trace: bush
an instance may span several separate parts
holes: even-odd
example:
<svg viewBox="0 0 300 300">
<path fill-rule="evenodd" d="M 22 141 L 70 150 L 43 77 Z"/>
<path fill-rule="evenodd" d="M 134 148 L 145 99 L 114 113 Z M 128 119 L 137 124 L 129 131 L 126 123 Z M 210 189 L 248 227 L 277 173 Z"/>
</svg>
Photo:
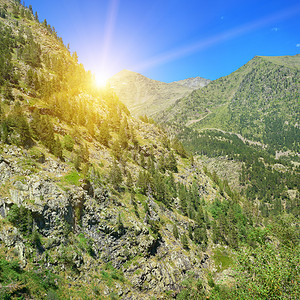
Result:
<svg viewBox="0 0 300 300">
<path fill-rule="evenodd" d="M 26 208 L 23 206 L 18 207 L 16 204 L 13 204 L 8 213 L 7 218 L 10 223 L 11 223 L 20 230 L 23 234 L 28 235 L 32 233 L 33 223 L 33 219 L 31 211 Z"/>
<path fill-rule="evenodd" d="M 65 149 L 71 152 L 72 150 L 73 152 L 74 144 L 75 143 L 73 138 L 69 135 L 65 135 L 63 140 L 63 144 Z"/>
</svg>

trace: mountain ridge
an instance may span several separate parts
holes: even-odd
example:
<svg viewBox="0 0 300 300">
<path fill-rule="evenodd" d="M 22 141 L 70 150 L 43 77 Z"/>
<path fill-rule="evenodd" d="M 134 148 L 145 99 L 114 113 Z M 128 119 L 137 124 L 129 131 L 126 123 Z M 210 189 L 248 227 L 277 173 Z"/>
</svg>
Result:
<svg viewBox="0 0 300 300">
<path fill-rule="evenodd" d="M 0 0 L 0 63 L 0 299 L 122 299 L 126 300 L 151 299 L 177 300 L 208 299 L 299 299 L 300 291 L 297 282 L 299 259 L 299 168 L 286 159 L 276 160 L 272 154 L 228 132 L 199 131 L 183 126 L 177 136 L 174 123 L 168 127 L 157 124 L 147 117 L 135 118 L 117 96 L 113 89 L 96 87 L 91 74 L 79 63 L 76 51 L 72 54 L 47 21 L 40 22 L 31 6 L 27 7 L 16 1 Z M 246 82 L 260 78 L 235 76 L 238 82 L 224 78 L 192 93 L 196 103 L 210 118 L 213 105 L 227 104 L 220 92 L 223 88 L 226 96 L 232 96 L 231 83 L 243 95 L 248 93 Z M 133 73 L 134 78 L 141 79 L 146 88 L 150 85 L 153 91 L 167 94 L 170 90 L 163 91 L 168 85 L 155 83 Z M 284 69 L 270 74 L 288 77 L 286 90 L 293 92 L 292 73 Z M 189 111 L 192 106 L 191 95 L 177 102 Z M 189 153 L 180 139 L 194 147 Z M 186 88 L 173 83 L 176 88 L 179 95 Z M 197 103 L 201 94 L 209 97 L 205 101 Z M 188 119 L 181 115 L 178 128 Z M 162 102 L 158 100 L 155 108 L 159 110 Z M 232 182 L 238 187 L 233 189 Z"/>
<path fill-rule="evenodd" d="M 198 76 L 196 77 L 192 77 L 185 79 L 177 81 L 174 81 L 174 83 L 177 83 L 181 85 L 187 86 L 194 89 L 198 89 L 203 87 L 210 83 L 212 81 L 208 79 L 206 79 Z"/>
<path fill-rule="evenodd" d="M 212 82 L 207 86 L 199 90 L 195 90 L 188 96 L 179 100 L 159 115 L 155 117 L 162 122 L 175 122 L 179 124 L 192 126 L 194 129 L 201 128 L 218 127 L 223 130 L 233 131 L 239 134 L 245 135 L 252 139 L 278 147 L 280 146 L 275 140 L 279 138 L 280 130 L 287 131 L 297 131 L 296 125 L 299 114 L 299 106 L 298 102 L 299 98 L 298 88 L 300 55 L 290 57 L 276 57 L 268 58 L 256 56 L 246 64 L 231 74 L 216 80 Z M 273 115 L 276 119 L 281 120 L 280 125 L 282 129 L 275 131 L 265 131 L 266 127 L 271 126 L 268 115 Z M 241 125 L 241 119 L 242 115 L 250 123 L 246 126 Z M 295 149 L 299 148 L 298 134 L 294 134 L 296 141 Z M 284 144 L 289 147 L 293 147 L 290 141 Z M 254 128 L 260 131 L 254 132 Z M 273 138 L 269 137 L 272 132 Z M 261 118 L 264 122 L 259 122 Z M 281 123 L 286 121 L 285 125 Z"/>
<path fill-rule="evenodd" d="M 113 76 L 108 81 L 108 85 L 114 90 L 121 101 L 124 102 L 135 116 L 139 116 L 145 114 L 151 117 L 163 110 L 183 96 L 189 94 L 194 88 L 189 85 L 186 80 L 184 84 L 176 82 L 166 83 L 151 79 L 146 77 L 141 74 L 131 71 L 123 70 Z M 207 84 L 208 80 L 197 80 L 193 83 L 198 87 Z"/>
</svg>

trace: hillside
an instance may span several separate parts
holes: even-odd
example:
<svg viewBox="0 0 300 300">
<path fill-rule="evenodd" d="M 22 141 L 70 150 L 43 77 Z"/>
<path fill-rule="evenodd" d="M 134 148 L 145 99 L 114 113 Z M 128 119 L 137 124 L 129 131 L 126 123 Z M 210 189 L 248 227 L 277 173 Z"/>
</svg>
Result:
<svg viewBox="0 0 300 300">
<path fill-rule="evenodd" d="M 119 98 L 129 109 L 133 115 L 138 116 L 145 115 L 151 117 L 159 113 L 171 105 L 177 100 L 187 95 L 196 88 L 206 85 L 210 81 L 200 78 L 192 79 L 180 82 L 166 83 L 150 79 L 140 74 L 131 71 L 123 70 L 110 78 L 108 82 L 110 86 L 116 93 Z"/>
<path fill-rule="evenodd" d="M 273 168 L 272 157 L 264 156 L 262 161 L 260 152 L 245 152 L 245 157 L 256 159 L 250 175 L 245 170 L 241 179 L 246 187 L 251 176 L 260 184 L 255 174 L 265 165 L 264 177 L 273 174 L 270 186 L 271 192 L 274 184 L 278 186 L 272 199 L 255 194 L 255 187 L 243 194 L 233 188 L 214 171 L 205 167 L 205 162 L 188 153 L 172 130 L 159 126 L 146 118 L 136 119 L 110 88 L 98 89 L 93 82 L 92 76 L 78 61 L 76 51 L 72 55 L 52 26 L 45 20 L 41 22 L 31 6 L 25 7 L 17 1 L 0 0 L 0 244 L 0 299 L 257 299 L 299 298 L 300 292 L 297 282 L 299 259 L 299 217 L 296 169 L 294 178 L 287 172 L 282 176 L 282 168 L 293 168 L 287 163 Z M 219 142 L 227 142 L 234 137 L 225 134 Z M 278 191 L 285 191 L 278 199 Z M 189 132 L 191 138 L 195 132 Z"/>
<path fill-rule="evenodd" d="M 201 77 L 196 77 L 192 78 L 188 78 L 183 80 L 181 80 L 173 82 L 181 85 L 186 86 L 193 89 L 198 89 L 203 87 L 209 84 L 211 81 L 207 79 L 205 79 Z"/>
<path fill-rule="evenodd" d="M 299 121 L 300 55 L 279 57 L 256 57 L 236 71 L 229 75 L 212 82 L 208 86 L 193 92 L 188 96 L 179 100 L 157 117 L 164 124 L 167 120 L 171 128 L 178 133 L 178 137 L 189 150 L 197 154 L 208 168 L 222 178 L 227 181 L 251 201 L 259 201 L 263 215 L 269 215 L 269 205 L 284 205 L 286 197 L 292 201 L 291 206 L 295 211 L 299 211 L 300 200 L 299 193 L 299 157 L 300 136 Z"/>
<path fill-rule="evenodd" d="M 256 57 L 239 69 L 231 74 L 214 81 L 202 89 L 194 91 L 188 96 L 177 101 L 157 117 L 160 121 L 174 123 L 200 130 L 207 128 L 219 129 L 240 134 L 245 138 L 265 144 L 276 150 L 288 149 L 299 153 L 300 138 L 299 119 L 299 110 L 300 54 L 293 57 Z"/>
</svg>

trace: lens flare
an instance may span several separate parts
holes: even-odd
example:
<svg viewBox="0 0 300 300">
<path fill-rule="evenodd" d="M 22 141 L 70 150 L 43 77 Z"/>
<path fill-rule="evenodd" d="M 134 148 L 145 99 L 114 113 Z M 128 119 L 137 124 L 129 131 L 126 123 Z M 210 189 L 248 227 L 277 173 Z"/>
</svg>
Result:
<svg viewBox="0 0 300 300">
<path fill-rule="evenodd" d="M 100 74 L 95 74 L 94 78 L 94 82 L 97 87 L 100 88 L 105 88 L 107 85 L 107 83 L 109 76 L 107 76 L 107 75 L 103 73 L 98 73 Z"/>
</svg>

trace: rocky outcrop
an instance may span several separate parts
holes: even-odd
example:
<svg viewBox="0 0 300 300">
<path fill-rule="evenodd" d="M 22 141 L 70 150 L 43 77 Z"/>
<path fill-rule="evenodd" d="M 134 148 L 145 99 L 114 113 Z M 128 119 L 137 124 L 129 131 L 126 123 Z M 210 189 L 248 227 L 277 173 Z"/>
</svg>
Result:
<svg viewBox="0 0 300 300">
<path fill-rule="evenodd" d="M 177 222 L 180 233 L 184 233 L 191 222 L 186 218 L 158 203 L 149 195 L 146 201 L 148 209 L 144 212 L 144 204 L 137 200 L 137 206 L 140 212 L 140 216 L 131 213 L 132 203 L 122 201 L 111 192 L 108 187 L 102 186 L 97 180 L 83 181 L 78 186 L 62 183 L 63 174 L 71 171 L 66 163 L 47 157 L 42 161 L 36 161 L 34 171 L 25 163 L 28 156 L 27 150 L 14 147 L 4 146 L 0 161 L 0 175 L 2 184 L 5 188 L 0 192 L 0 213 L 2 218 L 7 218 L 13 205 L 25 208 L 33 218 L 32 230 L 44 239 L 42 244 L 39 237 L 35 243 L 29 237 L 23 236 L 20 230 L 11 226 L 2 227 L 0 231 L 0 239 L 8 248 L 15 249 L 22 266 L 26 266 L 28 259 L 33 259 L 40 264 L 42 260 L 47 268 L 56 274 L 63 271 L 70 266 L 81 280 L 91 280 L 87 278 L 82 279 L 83 274 L 94 272 L 98 267 L 108 263 L 114 268 L 123 272 L 126 279 L 132 285 L 129 289 L 123 284 L 116 288 L 123 299 L 142 299 L 149 299 L 151 294 L 159 296 L 162 291 L 171 291 L 175 295 L 181 290 L 181 282 L 192 272 L 196 278 L 203 276 L 202 268 L 208 266 L 199 255 L 199 249 L 193 246 L 188 250 L 184 250 L 180 241 L 175 239 L 172 232 L 172 222 Z M 190 172 L 186 169 L 186 174 L 180 179 L 189 182 Z M 79 241 L 79 246 L 72 246 L 69 242 L 71 235 L 73 240 Z M 208 191 L 204 184 L 198 193 L 204 194 Z M 168 223 L 164 225 L 164 221 L 167 217 Z M 108 287 L 106 293 L 110 294 L 110 288 Z"/>
</svg>

